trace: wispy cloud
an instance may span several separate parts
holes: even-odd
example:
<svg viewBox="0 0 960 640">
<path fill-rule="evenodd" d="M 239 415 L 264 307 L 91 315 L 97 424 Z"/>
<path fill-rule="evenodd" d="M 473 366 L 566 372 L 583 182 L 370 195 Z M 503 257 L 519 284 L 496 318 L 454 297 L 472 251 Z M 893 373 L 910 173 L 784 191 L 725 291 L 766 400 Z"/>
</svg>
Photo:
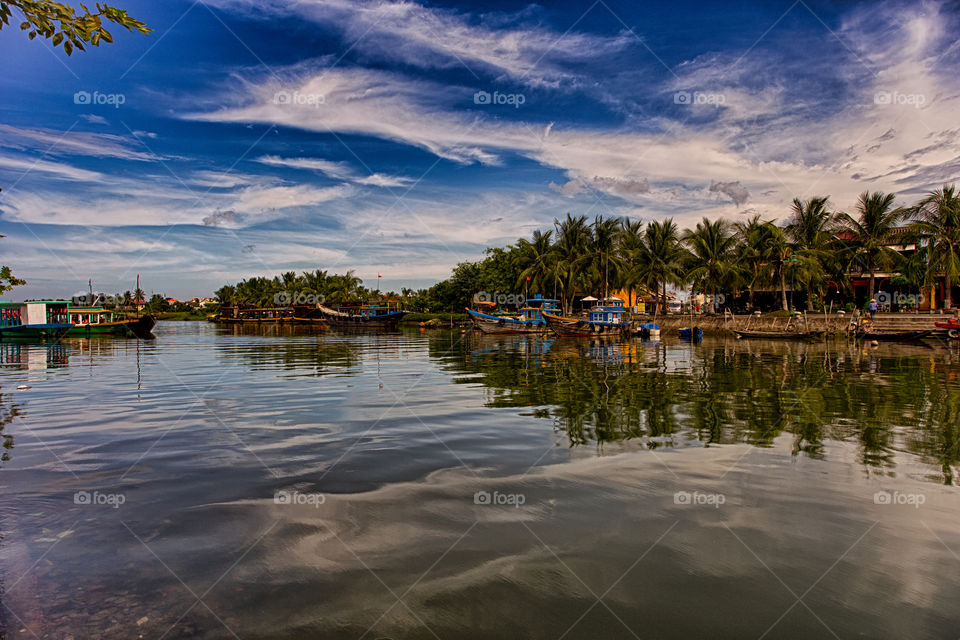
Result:
<svg viewBox="0 0 960 640">
<path fill-rule="evenodd" d="M 247 0 L 217 0 L 213 4 L 259 12 L 293 14 L 323 25 L 339 29 L 347 41 L 368 57 L 424 68 L 465 68 L 476 75 L 492 74 L 535 86 L 570 89 L 572 85 L 578 85 L 583 77 L 569 68 L 587 61 L 604 60 L 636 43 L 630 34 L 600 35 L 571 30 L 565 33 L 541 25 L 529 26 L 529 10 L 515 14 L 474 14 L 407 1 L 361 0 L 329 0 L 288 3 Z"/>
</svg>

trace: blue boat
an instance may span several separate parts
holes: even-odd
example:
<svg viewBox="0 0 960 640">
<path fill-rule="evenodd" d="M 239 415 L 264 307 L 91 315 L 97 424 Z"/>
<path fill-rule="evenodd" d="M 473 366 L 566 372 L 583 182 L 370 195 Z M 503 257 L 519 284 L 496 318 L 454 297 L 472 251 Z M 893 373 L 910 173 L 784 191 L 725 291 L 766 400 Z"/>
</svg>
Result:
<svg viewBox="0 0 960 640">
<path fill-rule="evenodd" d="M 623 306 L 623 301 L 618 298 L 609 298 L 599 301 L 598 305 L 591 308 L 586 319 L 563 317 L 552 313 L 548 310 L 543 313 L 549 328 L 560 337 L 579 337 L 620 335 L 630 330 L 632 323 L 625 319 L 626 311 Z"/>
<path fill-rule="evenodd" d="M 697 341 L 702 340 L 703 334 L 703 330 L 698 327 L 688 328 L 679 328 L 679 337 L 682 339 L 693 340 Z"/>
<path fill-rule="evenodd" d="M 547 331 L 547 325 L 543 314 L 544 310 L 550 311 L 558 308 L 559 300 L 546 299 L 539 295 L 526 300 L 526 306 L 522 307 L 517 315 L 498 315 L 474 310 L 467 308 L 466 310 L 474 326 L 483 333 L 494 334 L 515 334 L 542 333 Z"/>
<path fill-rule="evenodd" d="M 63 301 L 47 301 L 17 302 L 0 301 L 0 340 L 12 340 L 53 341 L 58 340 L 75 325 L 69 322 L 68 314 L 69 302 Z"/>
</svg>

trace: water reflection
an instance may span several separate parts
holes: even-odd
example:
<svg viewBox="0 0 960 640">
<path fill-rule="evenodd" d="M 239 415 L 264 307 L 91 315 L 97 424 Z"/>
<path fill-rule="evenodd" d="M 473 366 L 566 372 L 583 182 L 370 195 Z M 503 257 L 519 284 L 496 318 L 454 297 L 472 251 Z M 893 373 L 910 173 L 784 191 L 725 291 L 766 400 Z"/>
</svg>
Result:
<svg viewBox="0 0 960 640">
<path fill-rule="evenodd" d="M 702 344 L 555 340 L 528 337 L 497 340 L 495 336 L 473 336 L 463 341 L 457 357 L 441 356 L 461 371 L 461 383 L 479 383 L 490 389 L 486 403 L 491 407 L 531 407 L 536 416 L 551 419 L 557 431 L 565 435 L 571 447 L 597 443 L 629 441 L 648 449 L 740 443 L 769 448 L 782 433 L 791 435 L 793 453 L 823 459 L 829 440 L 857 442 L 860 464 L 881 469 L 893 468 L 896 451 L 918 455 L 938 469 L 936 480 L 952 485 L 959 452 L 957 426 L 960 389 L 957 365 L 951 353 L 926 346 L 887 345 L 878 349 L 847 341 L 800 343 L 709 340 Z"/>
</svg>

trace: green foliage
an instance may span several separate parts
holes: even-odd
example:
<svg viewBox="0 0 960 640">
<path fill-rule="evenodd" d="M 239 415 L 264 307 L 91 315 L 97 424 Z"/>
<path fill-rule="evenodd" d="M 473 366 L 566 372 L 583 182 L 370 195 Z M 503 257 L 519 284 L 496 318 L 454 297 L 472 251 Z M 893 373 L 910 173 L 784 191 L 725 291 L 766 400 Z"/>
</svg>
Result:
<svg viewBox="0 0 960 640">
<path fill-rule="evenodd" d="M 96 12 L 91 12 L 85 5 L 81 4 L 82 13 L 68 5 L 48 0 L 0 0 L 0 28 L 9 27 L 14 8 L 18 9 L 25 19 L 19 25 L 20 29 L 28 32 L 28 38 L 32 40 L 39 35 L 48 39 L 54 47 L 62 45 L 65 53 L 70 56 L 75 48 L 85 52 L 85 44 L 99 46 L 101 42 L 113 43 L 113 36 L 104 26 L 104 20 L 121 26 L 128 30 L 146 34 L 152 30 L 143 23 L 127 15 L 126 11 L 100 3 L 95 4 Z"/>
<path fill-rule="evenodd" d="M 0 294 L 7 292 L 17 286 L 21 286 L 26 284 L 27 281 L 14 277 L 9 266 L 0 266 Z"/>
</svg>

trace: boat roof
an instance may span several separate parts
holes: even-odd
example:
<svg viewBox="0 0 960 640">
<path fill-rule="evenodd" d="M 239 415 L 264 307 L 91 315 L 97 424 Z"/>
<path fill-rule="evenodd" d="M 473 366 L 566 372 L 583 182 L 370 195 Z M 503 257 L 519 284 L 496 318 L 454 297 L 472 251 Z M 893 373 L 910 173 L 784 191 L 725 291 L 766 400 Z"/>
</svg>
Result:
<svg viewBox="0 0 960 640">
<path fill-rule="evenodd" d="M 4 306 L 8 307 L 13 306 L 22 306 L 28 304 L 62 304 L 69 305 L 71 302 L 64 300 L 32 300 L 21 302 L 13 301 L 0 301 L 0 306 Z"/>
<path fill-rule="evenodd" d="M 98 312 L 111 311 L 99 306 L 97 307 L 70 307 L 69 311 L 72 312 L 85 312 L 83 313 Z"/>
</svg>

